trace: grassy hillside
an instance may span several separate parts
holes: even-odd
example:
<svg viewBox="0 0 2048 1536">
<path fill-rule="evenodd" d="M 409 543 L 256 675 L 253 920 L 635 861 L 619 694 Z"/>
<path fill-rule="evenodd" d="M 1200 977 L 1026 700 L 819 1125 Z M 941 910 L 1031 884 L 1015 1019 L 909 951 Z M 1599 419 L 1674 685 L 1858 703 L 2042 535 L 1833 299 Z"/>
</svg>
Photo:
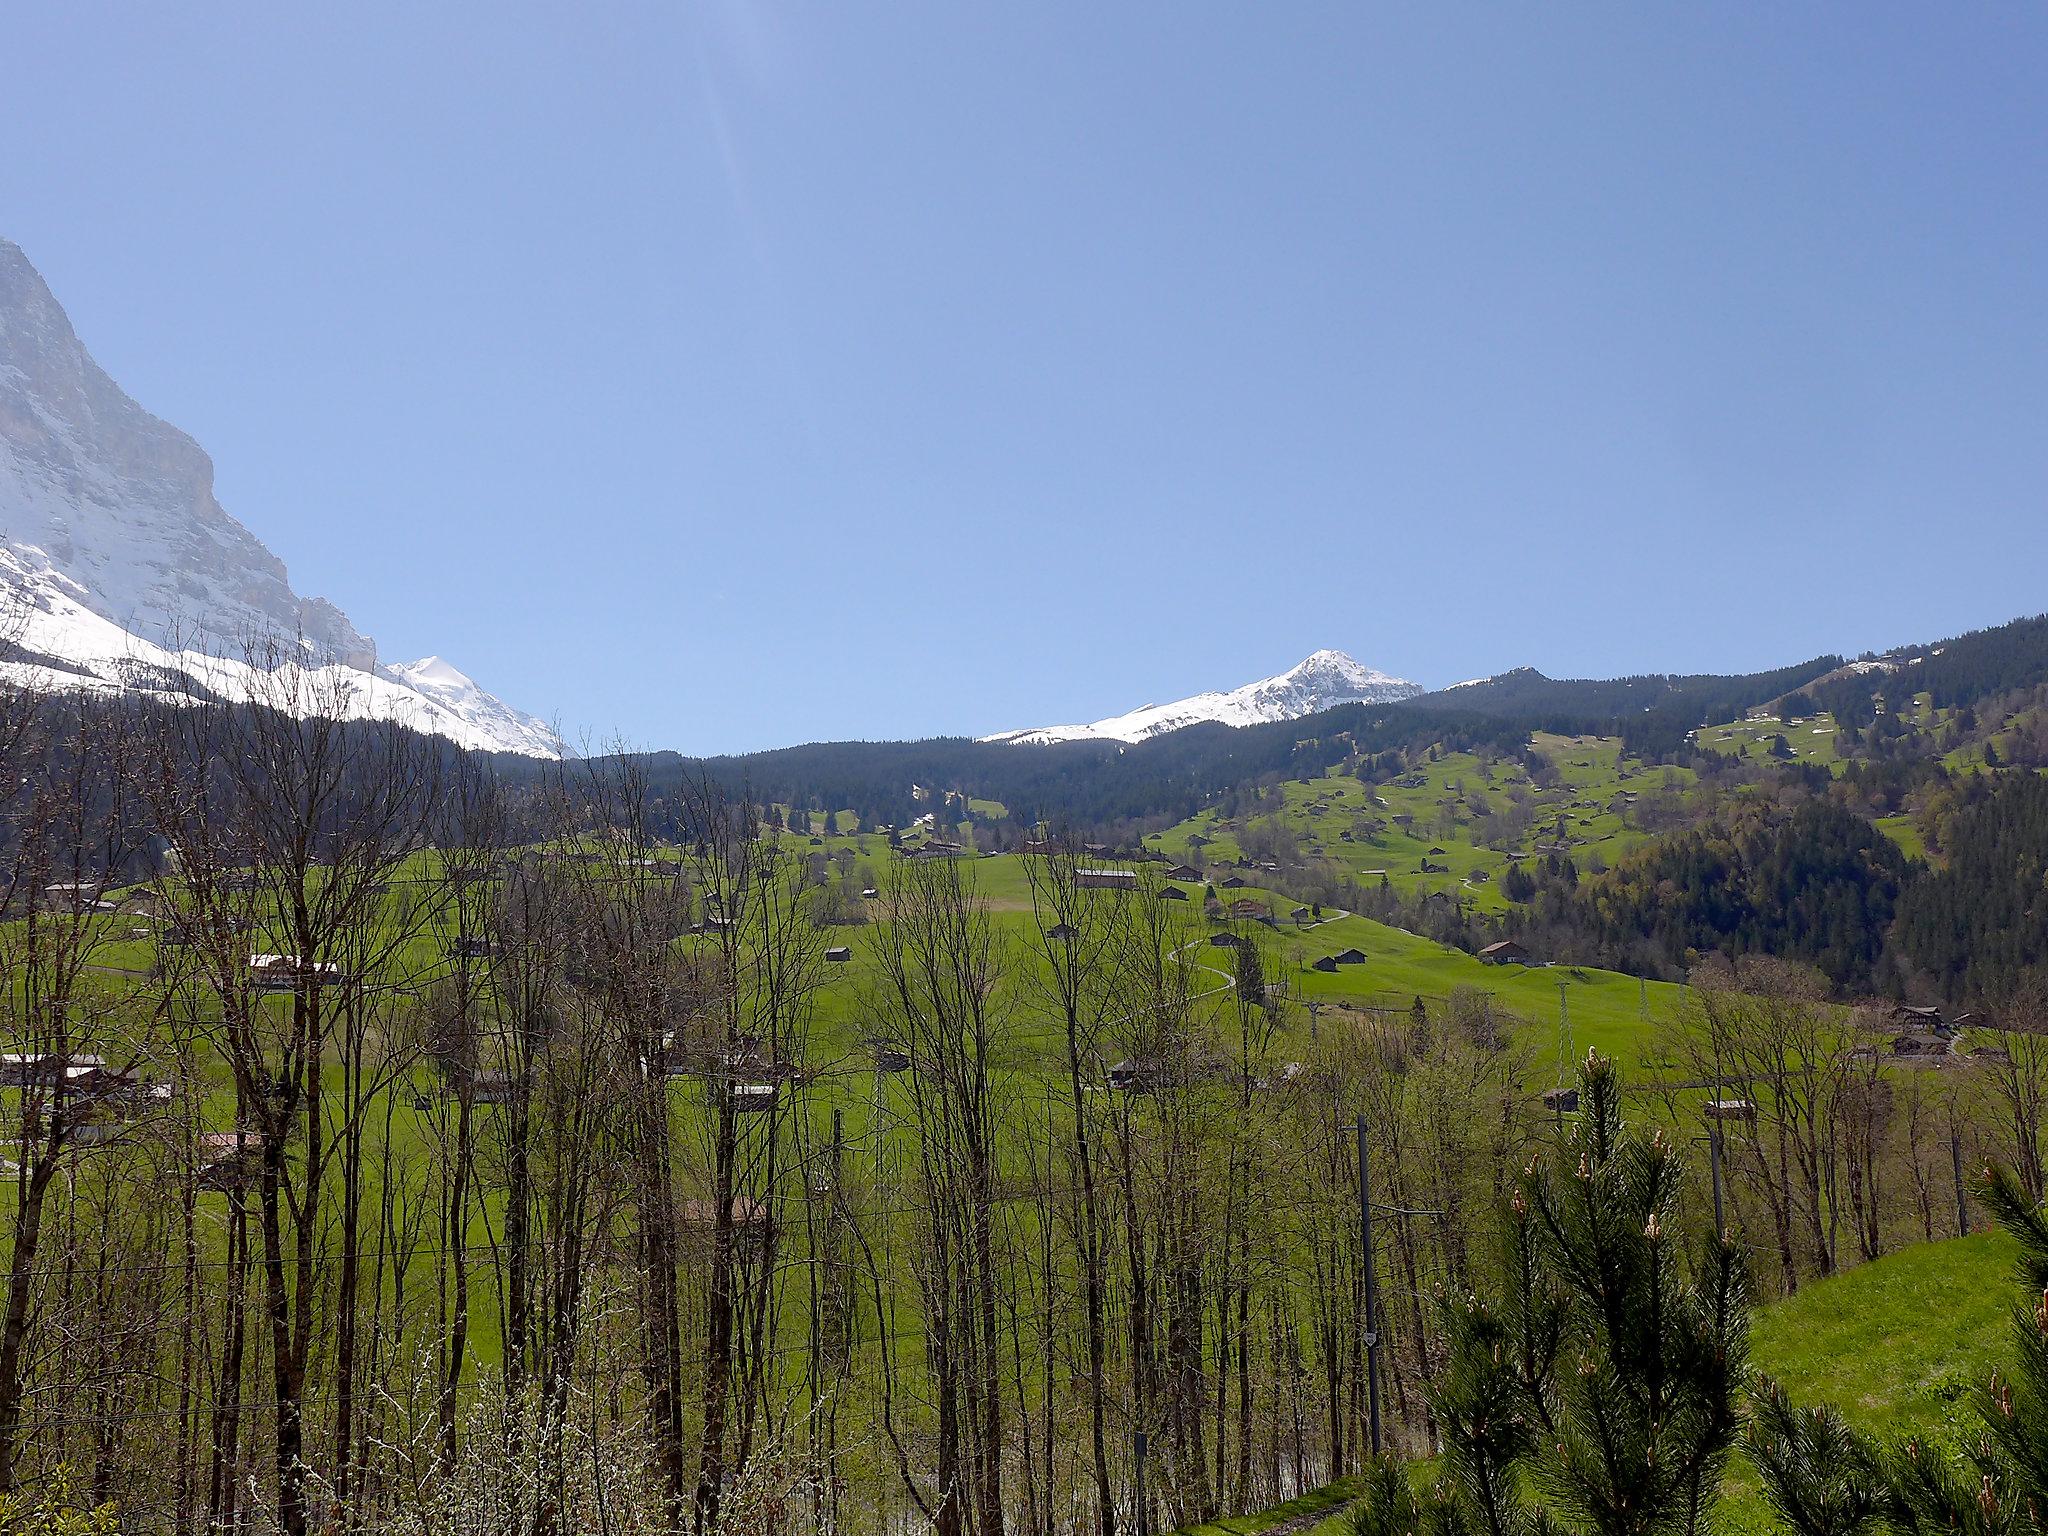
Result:
<svg viewBox="0 0 2048 1536">
<path fill-rule="evenodd" d="M 1964 1396 L 2006 1352 L 2006 1330 L 2019 1293 L 2011 1282 L 2016 1249 L 2002 1234 L 1982 1233 L 1972 1237 L 1914 1246 L 1815 1285 L 1759 1311 L 1753 1334 L 1753 1363 L 1802 1401 L 1831 1403 L 1865 1430 L 1888 1436 L 1933 1433 L 1968 1411 Z"/>
<path fill-rule="evenodd" d="M 1756 1370 L 1779 1380 L 1797 1401 L 1835 1405 L 1859 1428 L 1885 1439 L 1957 1436 L 1973 1422 L 1968 1394 L 2006 1353 L 2007 1328 L 2018 1293 L 2011 1283 L 2015 1248 L 2001 1233 L 1912 1246 L 1759 1309 L 1752 1325 L 1752 1362 Z M 1335 1511 L 1310 1529 L 1307 1536 L 1339 1536 L 1347 1527 L 1340 1508 L 1351 1487 L 1346 1482 L 1269 1512 L 1198 1528 L 1199 1536 L 1263 1532 L 1319 1506 Z M 1731 1465 L 1718 1530 L 1761 1535 L 1775 1529 L 1751 1467 L 1739 1455 Z"/>
<path fill-rule="evenodd" d="M 1283 863 L 1325 863 L 1369 886 L 1385 880 L 1406 897 L 1442 892 L 1487 912 L 1505 908 L 1499 880 L 1513 860 L 1561 847 L 1584 867 L 1599 868 L 1652 839 L 1666 810 L 1696 784 L 1690 769 L 1648 768 L 1624 757 L 1618 738 L 1539 734 L 1530 739 L 1541 768 L 1510 758 L 1443 752 L 1388 782 L 1370 786 L 1348 775 L 1289 781 L 1235 811 L 1213 808 L 1146 840 L 1149 847 L 1176 860 L 1215 862 L 1277 854 Z"/>
</svg>

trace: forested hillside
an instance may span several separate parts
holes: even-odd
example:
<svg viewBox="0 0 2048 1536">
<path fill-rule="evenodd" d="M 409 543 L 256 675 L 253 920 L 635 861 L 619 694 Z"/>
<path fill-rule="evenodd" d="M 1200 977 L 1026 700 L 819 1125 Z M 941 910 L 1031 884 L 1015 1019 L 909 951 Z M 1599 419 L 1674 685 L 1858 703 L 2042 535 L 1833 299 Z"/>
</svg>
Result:
<svg viewBox="0 0 2048 1536">
<path fill-rule="evenodd" d="M 2048 778 L 2026 773 L 1996 776 L 1973 775 L 1963 780 L 1938 814 L 1938 833 L 1943 862 L 1907 888 L 1899 903 L 1896 938 L 1901 966 L 1949 999 L 1995 997 L 2011 990 L 2029 969 L 2048 963 Z"/>
<path fill-rule="evenodd" d="M 1638 969 L 1648 960 L 1663 970 L 1681 972 L 1704 954 L 1769 954 L 1813 965 L 1839 987 L 1868 987 L 1873 982 L 1908 868 L 1899 847 L 1865 819 L 1824 798 L 1814 798 L 1786 813 L 1758 800 L 1731 805 L 1707 821 L 1661 839 L 1598 877 L 1564 879 L 1546 872 L 1519 927 L 1532 941 L 1588 961 Z"/>
</svg>

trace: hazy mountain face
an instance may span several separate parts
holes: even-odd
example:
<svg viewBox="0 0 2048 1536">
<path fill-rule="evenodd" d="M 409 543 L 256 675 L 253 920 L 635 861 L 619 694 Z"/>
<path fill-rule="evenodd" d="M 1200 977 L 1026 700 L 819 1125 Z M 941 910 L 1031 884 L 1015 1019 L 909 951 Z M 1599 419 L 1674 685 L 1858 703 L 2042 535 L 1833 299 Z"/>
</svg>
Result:
<svg viewBox="0 0 2048 1536">
<path fill-rule="evenodd" d="M 250 630 L 303 635 L 328 658 L 367 669 L 375 664 L 374 647 L 332 603 L 294 594 L 283 563 L 214 500 L 212 461 L 191 437 L 144 411 L 91 359 L 51 291 L 17 246 L 0 239 L 0 540 L 32 566 L 35 552 L 78 585 L 88 608 L 151 640 L 217 648 L 235 644 Z"/>
<path fill-rule="evenodd" d="M 1237 726 L 1299 718 L 1347 702 L 1388 702 L 1415 697 L 1424 691 L 1421 686 L 1366 666 L 1340 651 L 1318 650 L 1287 672 L 1226 691 L 1205 692 L 1168 704 L 1151 705 L 1087 724 L 1041 727 L 998 733 L 983 740 L 1028 744 L 1091 739 L 1112 739 L 1134 742 L 1207 720 Z"/>
<path fill-rule="evenodd" d="M 215 500 L 213 462 L 191 437 L 141 408 L 92 360 L 51 290 L 17 245 L 0 238 L 0 597 L 10 597 L 25 649 L 70 667 L 40 668 L 33 680 L 43 686 L 99 686 L 134 691 L 169 668 L 218 691 L 242 674 L 199 658 L 238 659 L 281 642 L 309 667 L 348 669 L 365 714 L 397 718 L 479 748 L 559 756 L 562 744 L 546 724 L 506 706 L 435 657 L 413 665 L 426 675 L 379 667 L 375 647 L 333 603 L 294 592 L 283 562 Z"/>
</svg>

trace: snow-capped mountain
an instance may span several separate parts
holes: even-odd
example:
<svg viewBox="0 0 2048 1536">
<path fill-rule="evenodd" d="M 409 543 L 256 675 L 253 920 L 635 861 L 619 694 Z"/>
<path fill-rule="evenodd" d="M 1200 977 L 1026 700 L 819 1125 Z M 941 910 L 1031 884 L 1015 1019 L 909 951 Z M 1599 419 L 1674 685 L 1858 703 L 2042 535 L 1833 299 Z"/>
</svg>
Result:
<svg viewBox="0 0 2048 1536">
<path fill-rule="evenodd" d="M 281 560 L 216 502 L 211 460 L 193 439 L 139 407 L 91 358 L 53 294 L 17 245 L 0 238 L 0 626 L 29 656 L 0 662 L 10 677 L 56 687 L 208 692 L 242 698 L 267 692 L 246 663 L 252 650 L 288 645 L 295 671 L 347 686 L 356 713 L 402 720 L 477 748 L 559 757 L 563 743 L 543 722 L 505 706 L 436 657 L 406 666 L 379 667 L 374 646 L 332 602 L 296 594 Z"/>
<path fill-rule="evenodd" d="M 998 733 L 982 740 L 1018 744 L 1044 744 L 1074 740 L 1107 739 L 1135 742 L 1197 723 L 1212 721 L 1235 727 L 1298 718 L 1349 702 L 1384 703 L 1415 697 L 1425 690 L 1419 685 L 1363 665 L 1341 651 L 1326 649 L 1317 651 L 1286 672 L 1227 691 L 1206 692 L 1168 704 L 1151 705 L 1087 724 L 1044 727 Z"/>
</svg>

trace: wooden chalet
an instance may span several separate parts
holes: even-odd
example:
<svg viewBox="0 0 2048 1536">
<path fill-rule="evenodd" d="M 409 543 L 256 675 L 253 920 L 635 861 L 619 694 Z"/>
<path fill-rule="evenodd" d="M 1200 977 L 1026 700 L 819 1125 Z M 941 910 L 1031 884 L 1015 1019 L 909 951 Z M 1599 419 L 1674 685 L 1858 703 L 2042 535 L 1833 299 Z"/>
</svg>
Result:
<svg viewBox="0 0 2048 1536">
<path fill-rule="evenodd" d="M 100 1056 L 77 1053 L 10 1053 L 0 1053 L 0 1087 L 55 1087 L 61 1082 L 68 1084 L 105 1071 L 105 1062 Z"/>
<path fill-rule="evenodd" d="M 1338 969 L 1338 962 L 1334 956 L 1320 956 L 1311 963 L 1311 969 L 1328 974 L 1334 974 Z"/>
<path fill-rule="evenodd" d="M 346 978 L 340 966 L 332 962 L 307 961 L 295 954 L 257 953 L 250 955 L 247 970 L 252 983 L 265 990 L 292 991 L 302 987 L 314 988 L 341 983 Z"/>
<path fill-rule="evenodd" d="M 42 893 L 42 904 L 45 910 L 61 910 L 103 912 L 118 910 L 118 903 L 105 899 L 105 887 L 97 882 L 57 882 L 44 886 Z"/>
<path fill-rule="evenodd" d="M 1110 1066 L 1106 1075 L 1108 1085 L 1112 1090 L 1144 1095 L 1154 1094 L 1165 1083 L 1167 1075 L 1162 1067 L 1156 1062 L 1127 1059 Z"/>
<path fill-rule="evenodd" d="M 1191 899 L 1188 892 L 1176 886 L 1166 885 L 1160 888 L 1158 892 L 1158 899 L 1185 902 Z"/>
<path fill-rule="evenodd" d="M 852 960 L 852 949 L 848 946 L 833 946 L 826 949 L 824 953 L 824 959 L 831 963 L 846 963 Z"/>
<path fill-rule="evenodd" d="M 1952 1033 L 1954 1028 L 1939 1007 L 1900 1005 L 1893 1010 L 1892 1021 L 1895 1026 L 1908 1032 L 1932 1033 L 1946 1035 Z"/>
<path fill-rule="evenodd" d="M 1513 940 L 1503 940 L 1487 945 L 1477 953 L 1482 963 L 1493 965 L 1513 964 L 1525 966 L 1531 964 L 1531 956 L 1524 946 Z"/>
<path fill-rule="evenodd" d="M 1080 888 L 1130 890 L 1137 888 L 1138 876 L 1136 871 L 1100 868 L 1075 870 L 1075 883 Z"/>
<path fill-rule="evenodd" d="M 888 1074 L 898 1073 L 909 1070 L 911 1063 L 909 1055 L 902 1047 L 891 1041 L 880 1039 L 870 1039 L 865 1043 L 877 1073 Z"/>
<path fill-rule="evenodd" d="M 731 1198 L 728 1227 L 735 1245 L 743 1251 L 757 1250 L 766 1243 L 773 1230 L 773 1218 L 767 1204 L 753 1196 L 734 1194 Z M 679 1224 L 685 1238 L 693 1244 L 709 1244 L 719 1226 L 719 1205 L 716 1200 L 691 1197 L 681 1201 L 678 1206 Z"/>
<path fill-rule="evenodd" d="M 247 1131 L 201 1133 L 195 1140 L 195 1173 L 198 1190 L 213 1192 L 225 1192 L 245 1187 L 255 1176 L 260 1166 L 262 1145 L 260 1137 Z"/>
<path fill-rule="evenodd" d="M 1366 953 L 1355 947 L 1340 951 L 1332 958 L 1335 964 L 1340 966 L 1357 965 L 1366 963 L 1368 958 Z"/>
<path fill-rule="evenodd" d="M 1202 880 L 1202 872 L 1193 866 L 1185 864 L 1177 864 L 1169 867 L 1165 872 L 1165 877 L 1170 880 L 1174 880 L 1198 883 Z"/>
</svg>

